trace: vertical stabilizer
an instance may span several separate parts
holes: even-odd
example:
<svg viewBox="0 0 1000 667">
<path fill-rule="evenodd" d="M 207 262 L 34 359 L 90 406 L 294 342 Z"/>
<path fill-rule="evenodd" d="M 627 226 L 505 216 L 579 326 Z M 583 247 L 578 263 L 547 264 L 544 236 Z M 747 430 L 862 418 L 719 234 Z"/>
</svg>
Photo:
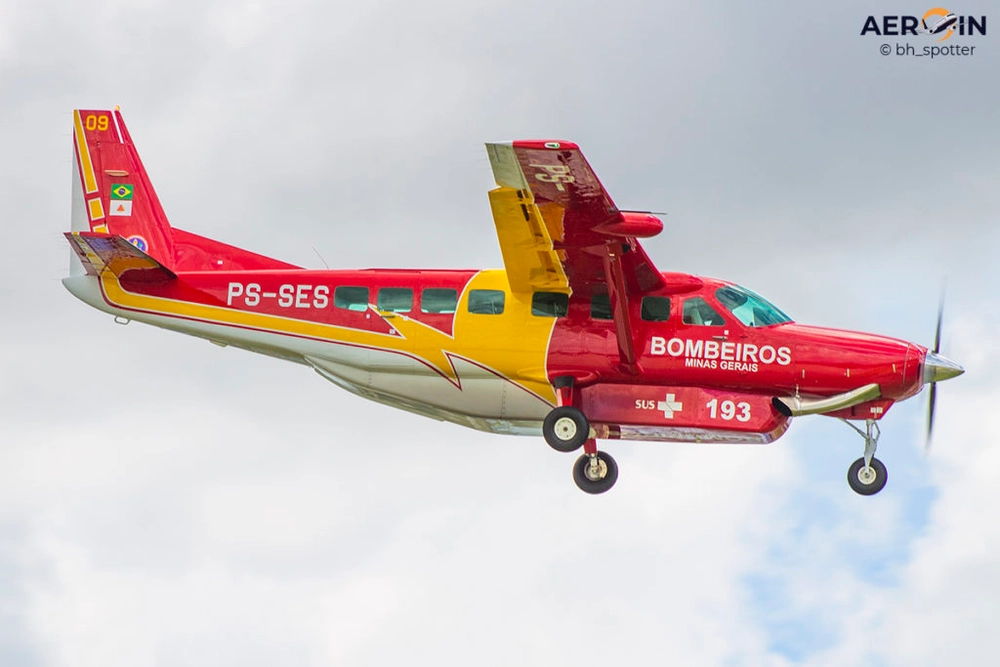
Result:
<svg viewBox="0 0 1000 667">
<path fill-rule="evenodd" d="M 120 235 L 141 251 L 169 269 L 174 265 L 175 257 L 173 233 L 120 114 L 117 109 L 113 111 L 103 110 L 74 110 L 74 151 L 78 177 L 74 185 L 72 219 L 72 230 Z"/>
</svg>

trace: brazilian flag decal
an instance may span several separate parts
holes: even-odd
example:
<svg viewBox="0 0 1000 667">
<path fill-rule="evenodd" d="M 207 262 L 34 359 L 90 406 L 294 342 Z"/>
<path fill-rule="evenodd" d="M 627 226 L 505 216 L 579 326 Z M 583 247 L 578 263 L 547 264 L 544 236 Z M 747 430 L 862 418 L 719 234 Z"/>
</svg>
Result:
<svg viewBox="0 0 1000 667">
<path fill-rule="evenodd" d="M 134 189 L 133 185 L 129 184 L 114 184 L 111 189 L 111 200 L 132 200 Z"/>
<path fill-rule="evenodd" d="M 113 184 L 111 187 L 109 216 L 131 216 L 132 208 L 132 201 L 135 187 L 131 184 Z"/>
</svg>

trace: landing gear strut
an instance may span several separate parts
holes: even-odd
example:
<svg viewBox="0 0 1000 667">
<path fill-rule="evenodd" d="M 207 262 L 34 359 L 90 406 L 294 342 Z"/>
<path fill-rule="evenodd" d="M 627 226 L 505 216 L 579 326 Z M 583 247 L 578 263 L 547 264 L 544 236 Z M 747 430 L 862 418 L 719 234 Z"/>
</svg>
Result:
<svg viewBox="0 0 1000 667">
<path fill-rule="evenodd" d="M 556 390 L 558 406 L 549 412 L 543 423 L 542 429 L 545 440 L 554 449 L 561 452 L 572 452 L 583 446 L 584 454 L 578 458 L 573 467 L 573 478 L 579 488 L 588 494 L 599 494 L 607 491 L 617 482 L 618 466 L 614 459 L 607 453 L 598 451 L 589 421 L 582 411 L 574 405 L 576 394 L 574 390 L 574 378 L 567 376 L 553 378 L 553 385 Z"/>
<path fill-rule="evenodd" d="M 865 438 L 864 456 L 853 463 L 848 470 L 848 481 L 851 488 L 857 493 L 863 495 L 874 495 L 885 487 L 887 480 L 887 470 L 883 463 L 874 456 L 880 434 L 880 430 L 877 423 L 874 419 L 867 419 L 865 432 L 846 420 L 842 420 Z"/>
</svg>

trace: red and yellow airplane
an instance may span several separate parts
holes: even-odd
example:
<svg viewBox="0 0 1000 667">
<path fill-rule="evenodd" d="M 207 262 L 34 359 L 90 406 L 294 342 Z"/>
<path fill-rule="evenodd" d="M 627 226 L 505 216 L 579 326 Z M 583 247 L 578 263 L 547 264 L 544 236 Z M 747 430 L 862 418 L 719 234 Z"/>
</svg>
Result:
<svg viewBox="0 0 1000 667">
<path fill-rule="evenodd" d="M 658 271 L 637 240 L 660 233 L 663 222 L 649 213 L 618 210 L 576 145 L 565 141 L 519 141 L 486 145 L 497 188 L 488 192 L 505 270 L 307 270 L 170 226 L 118 109 L 73 112 L 76 170 L 69 241 L 75 252 L 67 289 L 84 302 L 109 314 L 303 364 L 342 388 L 369 399 L 432 418 L 496 433 L 542 435 L 553 448 L 566 452 L 584 448 L 572 471 L 579 488 L 600 494 L 613 486 L 619 473 L 614 458 L 596 448 L 598 438 L 715 443 L 771 443 L 785 432 L 793 416 L 821 414 L 864 423 L 864 455 L 852 464 L 847 477 L 853 490 L 868 496 L 883 489 L 886 469 L 874 456 L 879 434 L 877 423 L 894 403 L 916 395 L 924 385 L 960 375 L 964 369 L 923 346 L 887 337 L 800 325 L 754 292 L 723 280 Z"/>
</svg>

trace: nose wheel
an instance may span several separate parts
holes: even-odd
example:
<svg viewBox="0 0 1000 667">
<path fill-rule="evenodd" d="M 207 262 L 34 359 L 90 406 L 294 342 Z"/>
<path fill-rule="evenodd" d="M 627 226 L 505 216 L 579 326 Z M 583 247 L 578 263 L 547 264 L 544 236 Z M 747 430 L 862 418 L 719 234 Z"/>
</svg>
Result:
<svg viewBox="0 0 1000 667">
<path fill-rule="evenodd" d="M 850 466 L 847 476 L 848 482 L 853 491 L 861 495 L 874 495 L 883 489 L 887 481 L 887 469 L 879 459 L 873 457 L 867 465 L 863 457 L 857 460 Z"/>
<path fill-rule="evenodd" d="M 876 494 L 885 487 L 887 480 L 887 470 L 884 464 L 878 459 L 874 457 L 880 435 L 880 430 L 876 421 L 872 419 L 867 419 L 865 432 L 846 420 L 842 420 L 865 438 L 864 456 L 853 463 L 849 468 L 847 476 L 850 487 L 858 494 L 868 496 Z"/>
</svg>

